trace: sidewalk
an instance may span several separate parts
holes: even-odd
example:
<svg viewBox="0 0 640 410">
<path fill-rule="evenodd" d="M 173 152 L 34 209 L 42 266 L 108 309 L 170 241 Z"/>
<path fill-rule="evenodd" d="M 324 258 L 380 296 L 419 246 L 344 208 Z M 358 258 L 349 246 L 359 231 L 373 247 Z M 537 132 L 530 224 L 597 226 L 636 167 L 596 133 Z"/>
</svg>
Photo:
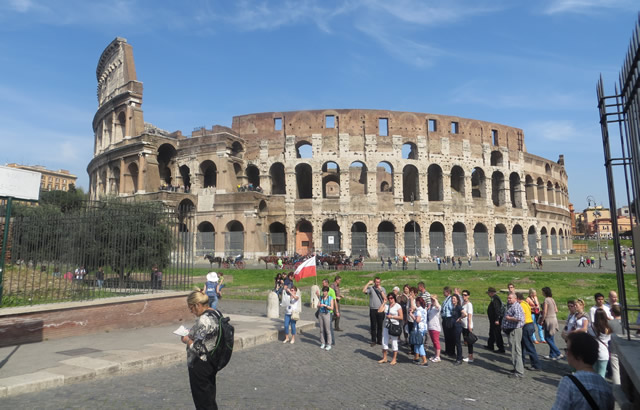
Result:
<svg viewBox="0 0 640 410">
<path fill-rule="evenodd" d="M 142 370 L 183 361 L 186 366 L 186 356 L 185 347 L 178 336 L 172 333 L 180 323 L 161 326 L 124 330 L 41 342 L 0 348 L 0 398 L 52 388 L 98 378 L 126 374 Z M 282 319 L 269 319 L 264 316 L 248 316 L 224 313 L 231 318 L 231 323 L 235 328 L 235 339 L 234 350 L 237 351 L 276 340 L 282 328 Z M 297 326 L 300 332 L 311 331 L 316 325 L 311 321 L 299 320 Z"/>
</svg>

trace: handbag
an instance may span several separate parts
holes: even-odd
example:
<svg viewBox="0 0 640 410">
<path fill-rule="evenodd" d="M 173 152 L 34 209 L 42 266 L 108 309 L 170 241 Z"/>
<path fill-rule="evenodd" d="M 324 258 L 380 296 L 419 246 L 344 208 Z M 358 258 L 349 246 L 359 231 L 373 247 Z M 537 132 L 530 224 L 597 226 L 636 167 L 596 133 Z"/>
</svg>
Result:
<svg viewBox="0 0 640 410">
<path fill-rule="evenodd" d="M 387 321 L 386 327 L 388 330 L 389 335 L 394 336 L 400 336 L 402 333 L 402 328 L 400 324 L 393 324 L 389 318 Z M 388 314 L 390 309 L 388 309 L 387 314 Z"/>
<path fill-rule="evenodd" d="M 467 344 L 468 345 L 472 345 L 477 342 L 478 338 L 473 332 L 469 332 L 468 334 L 464 336 L 464 340 Z"/>
<path fill-rule="evenodd" d="M 296 310 L 297 311 L 293 311 L 291 315 L 291 320 L 296 321 L 300 319 L 300 313 Z"/>
<path fill-rule="evenodd" d="M 412 345 L 420 345 L 424 343 L 424 338 L 422 334 L 419 330 L 417 325 L 415 325 L 413 330 L 410 332 L 409 337 L 409 343 Z"/>
</svg>

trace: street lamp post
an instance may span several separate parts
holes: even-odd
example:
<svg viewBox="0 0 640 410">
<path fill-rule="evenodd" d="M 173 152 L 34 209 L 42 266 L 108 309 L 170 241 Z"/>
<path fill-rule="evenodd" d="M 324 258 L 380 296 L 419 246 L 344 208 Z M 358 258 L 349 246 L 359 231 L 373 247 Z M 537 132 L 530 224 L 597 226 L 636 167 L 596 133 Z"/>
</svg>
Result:
<svg viewBox="0 0 640 410">
<path fill-rule="evenodd" d="M 598 256 L 599 264 L 599 269 L 603 268 L 602 267 L 601 256 L 601 250 L 600 239 L 598 219 L 602 214 L 601 213 L 596 207 L 596 203 L 595 199 L 591 196 L 587 196 L 588 205 L 590 208 L 592 203 L 594 211 L 593 214 L 594 218 L 594 223 L 596 227 L 597 239 Z"/>
</svg>

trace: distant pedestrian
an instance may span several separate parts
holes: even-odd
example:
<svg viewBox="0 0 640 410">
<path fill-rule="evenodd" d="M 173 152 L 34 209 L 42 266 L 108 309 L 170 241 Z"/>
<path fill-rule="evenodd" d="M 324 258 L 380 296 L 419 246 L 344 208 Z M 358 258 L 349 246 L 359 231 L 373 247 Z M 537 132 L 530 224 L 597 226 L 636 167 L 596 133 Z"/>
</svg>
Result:
<svg viewBox="0 0 640 410">
<path fill-rule="evenodd" d="M 291 345 L 295 343 L 296 327 L 297 318 L 294 315 L 296 312 L 299 318 L 299 297 L 297 294 L 297 287 L 294 285 L 290 290 L 289 302 L 286 306 L 284 321 L 284 326 L 285 338 L 283 343 L 287 343 L 290 341 Z M 289 329 L 291 329 L 291 340 L 289 337 Z"/>
<path fill-rule="evenodd" d="M 585 264 L 585 259 L 583 255 L 582 256 L 581 254 L 579 263 L 578 267 L 583 266 L 581 267 L 586 267 Z"/>
<path fill-rule="evenodd" d="M 332 347 L 331 317 L 331 313 L 335 308 L 335 301 L 329 294 L 330 287 L 326 286 L 323 286 L 322 291 L 322 295 L 318 303 L 319 312 L 320 342 L 321 343 L 320 348 L 329 351 Z"/>
<path fill-rule="evenodd" d="M 387 260 L 388 265 L 388 269 L 391 270 L 392 265 L 392 261 L 390 257 L 388 257 L 388 262 Z"/>
<path fill-rule="evenodd" d="M 99 267 L 96 273 L 96 283 L 97 287 L 101 289 L 103 287 L 104 279 L 104 271 L 103 267 Z"/>
</svg>

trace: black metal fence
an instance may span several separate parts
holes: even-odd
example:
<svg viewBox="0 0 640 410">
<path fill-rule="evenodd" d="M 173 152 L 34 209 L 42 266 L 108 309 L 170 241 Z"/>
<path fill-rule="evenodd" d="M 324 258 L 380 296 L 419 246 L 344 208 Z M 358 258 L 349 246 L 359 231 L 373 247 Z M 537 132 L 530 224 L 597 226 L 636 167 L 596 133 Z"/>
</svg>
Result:
<svg viewBox="0 0 640 410">
<path fill-rule="evenodd" d="M 193 231 L 193 215 L 183 210 L 175 211 L 158 204 L 146 203 L 133 203 L 129 204 L 92 202 L 73 210 L 62 211 L 51 206 L 41 206 L 28 209 L 14 209 L 9 227 L 6 264 L 3 279 L 4 288 L 1 306 L 15 306 L 99 298 L 162 291 L 166 289 L 186 289 L 190 287 L 193 256 L 192 240 L 183 237 Z M 4 208 L 0 212 L 0 230 L 4 229 L 5 213 Z"/>
</svg>

